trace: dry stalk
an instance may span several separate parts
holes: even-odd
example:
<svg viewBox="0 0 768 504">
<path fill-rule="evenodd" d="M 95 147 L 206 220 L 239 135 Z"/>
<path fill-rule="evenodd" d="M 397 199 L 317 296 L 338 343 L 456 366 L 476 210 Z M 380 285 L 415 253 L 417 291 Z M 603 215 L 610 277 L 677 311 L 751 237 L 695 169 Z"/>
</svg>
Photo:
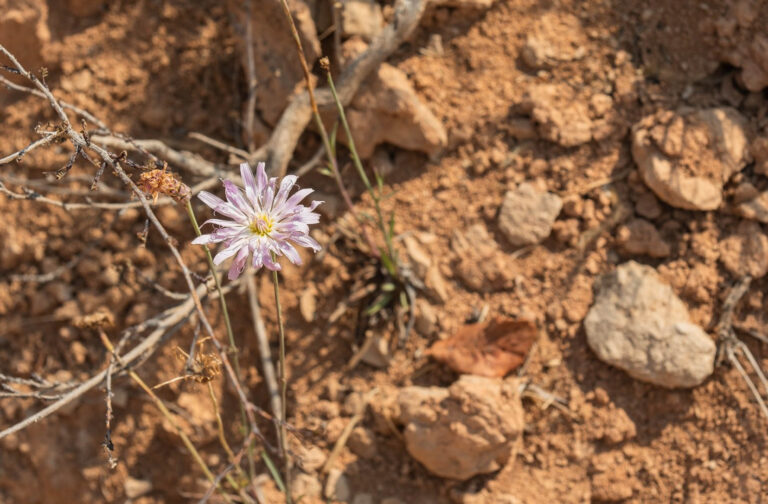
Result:
<svg viewBox="0 0 768 504">
<path fill-rule="evenodd" d="M 746 344 L 738 338 L 734 329 L 733 318 L 735 309 L 739 301 L 748 291 L 752 278 L 748 275 L 741 279 L 732 287 L 723 304 L 722 313 L 720 320 L 716 327 L 719 345 L 717 362 L 722 363 L 725 359 L 735 368 L 751 392 L 764 416 L 768 419 L 768 405 L 760 392 L 759 388 L 755 382 L 750 376 L 748 371 L 739 359 L 739 355 L 744 358 L 757 376 L 766 394 L 768 394 L 768 381 L 761 367 Z"/>
<path fill-rule="evenodd" d="M 226 370 L 232 384 L 241 402 L 245 407 L 251 429 L 258 433 L 253 412 L 255 408 L 248 400 L 235 373 L 223 347 L 216 339 L 212 328 L 205 314 L 189 270 L 175 244 L 175 240 L 171 237 L 155 215 L 149 203 L 143 193 L 123 169 L 119 161 L 119 157 L 113 155 L 95 143 L 84 133 L 80 133 L 74 129 L 60 102 L 55 98 L 45 83 L 41 81 L 30 72 L 25 69 L 12 53 L 0 44 L 0 50 L 11 62 L 19 74 L 27 78 L 48 101 L 62 122 L 62 129 L 75 148 L 94 164 L 99 165 L 95 161 L 91 160 L 85 151 L 89 150 L 95 152 L 114 172 L 139 200 L 149 220 L 163 239 L 181 269 L 194 305 L 204 329 L 213 342 Z"/>
</svg>

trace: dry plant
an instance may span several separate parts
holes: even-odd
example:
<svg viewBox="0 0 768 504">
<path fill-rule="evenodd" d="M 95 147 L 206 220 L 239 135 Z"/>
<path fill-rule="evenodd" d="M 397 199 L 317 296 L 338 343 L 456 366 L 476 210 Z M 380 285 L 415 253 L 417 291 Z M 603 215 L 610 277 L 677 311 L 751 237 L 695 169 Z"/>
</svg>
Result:
<svg viewBox="0 0 768 504">
<path fill-rule="evenodd" d="M 83 381 L 54 382 L 33 374 L 28 379 L 0 373 L 0 399 L 31 398 L 51 403 L 0 433 L 1 440 L 47 417 L 96 387 L 105 387 L 105 431 L 103 444 L 109 468 L 119 463 L 119 451 L 111 437 L 113 421 L 112 388 L 115 377 L 126 375 L 143 390 L 177 432 L 185 447 L 210 484 L 201 502 L 218 492 L 224 501 L 255 502 L 263 498 L 257 486 L 256 459 L 260 457 L 289 503 L 293 500 L 290 488 L 291 454 L 287 437 L 291 431 L 286 414 L 285 339 L 279 301 L 277 255 L 285 255 L 295 263 L 295 250 L 285 248 L 281 240 L 263 249 L 248 242 L 216 260 L 206 246 L 226 234 L 229 226 L 214 222 L 215 231 L 205 236 L 198 226 L 190 198 L 198 196 L 219 212 L 223 209 L 205 193 L 224 180 L 227 196 L 236 199 L 234 184 L 244 185 L 248 194 L 253 185 L 245 171 L 238 176 L 230 165 L 221 165 L 185 151 L 176 150 L 155 139 L 136 140 L 116 131 L 86 110 L 56 98 L 46 82 L 44 68 L 39 76 L 25 68 L 10 51 L 0 44 L 0 51 L 11 64 L 0 68 L 0 82 L 11 91 L 30 94 L 47 101 L 55 113 L 56 121 L 35 128 L 39 138 L 20 150 L 0 157 L 0 164 L 21 163 L 27 153 L 53 145 L 69 145 L 72 151 L 65 165 L 54 173 L 56 181 L 69 177 L 76 163 L 83 161 L 94 168 L 85 191 L 66 189 L 52 183 L 0 175 L 0 193 L 11 199 L 58 207 L 68 212 L 118 213 L 133 208 L 142 209 L 148 220 L 139 242 L 145 242 L 150 231 L 160 236 L 183 276 L 187 292 L 173 292 L 145 277 L 129 263 L 114 265 L 123 273 L 135 274 L 142 284 L 177 303 L 136 325 L 115 332 L 112 321 L 97 313 L 79 321 L 80 327 L 97 333 L 105 348 L 105 368 Z M 191 137 L 230 154 L 233 158 L 252 163 L 265 159 L 273 174 L 288 181 L 287 166 L 302 133 L 314 115 L 331 172 L 348 209 L 359 227 L 354 231 L 361 239 L 363 254 L 374 259 L 379 272 L 371 280 L 375 294 L 364 307 L 368 317 L 399 301 L 401 307 L 413 307 L 414 289 L 419 284 L 399 262 L 394 247 L 394 217 L 385 218 L 381 208 L 384 184 L 376 173 L 376 188 L 372 185 L 357 154 L 343 111 L 367 76 L 413 33 L 428 5 L 442 2 L 423 0 L 397 0 L 392 20 L 360 55 L 345 63 L 335 85 L 328 65 L 324 66 L 329 87 L 315 90 L 287 3 L 283 2 L 297 45 L 297 56 L 304 70 L 308 90 L 293 97 L 265 145 L 240 149 L 194 133 Z M 178 380 L 189 380 L 208 388 L 220 444 L 226 455 L 226 465 L 216 473 L 208 467 L 189 437 L 180 429 L 171 410 L 136 371 L 172 334 L 191 321 L 197 325 L 188 352 L 178 349 L 185 363 Z M 263 371 L 270 394 L 271 414 L 252 403 L 242 383 L 237 349 L 224 296 L 246 282 Z M 336 110 L 347 137 L 353 162 L 374 203 L 376 216 L 369 219 L 357 212 L 339 172 L 334 135 L 329 135 L 319 118 L 320 110 Z M 178 240 L 169 233 L 154 213 L 157 207 L 174 203 L 185 207 L 200 244 L 204 246 L 211 277 L 202 279 L 187 266 L 178 248 Z M 272 268 L 278 315 L 280 350 L 277 379 L 272 362 L 266 329 L 260 313 L 252 271 L 240 276 L 249 255 L 254 257 L 254 265 Z M 240 447 L 235 451 L 225 433 L 219 401 L 210 382 L 224 377 L 240 407 Z M 258 212 L 253 198 L 254 214 L 245 228 L 260 241 L 277 231 L 279 215 Z M 251 43 L 247 43 L 248 100 L 243 120 L 245 131 L 253 131 L 255 99 L 254 57 Z M 218 341 L 204 305 L 217 298 L 221 305 L 228 341 Z M 22 282 L 47 282 L 77 265 L 83 254 L 45 275 L 15 275 Z M 274 421 L 279 451 L 257 425 L 257 417 Z M 220 281 L 219 263 L 235 254 L 235 261 L 227 286 Z M 270 179 L 266 186 L 257 181 L 265 199 L 271 186 L 272 197 L 277 197 L 276 179 Z M 122 190 L 113 188 L 103 178 L 111 172 L 123 186 Z M 8 80 L 2 71 L 25 78 L 31 87 Z M 284 461 L 283 475 L 278 471 L 271 458 L 278 454 Z M 321 151 L 299 173 L 317 167 Z M 289 237 L 298 245 L 313 246 L 295 233 Z M 371 219 L 381 236 L 381 243 L 375 239 L 369 227 Z M 245 32 L 246 42 L 253 36 L 249 17 Z M 136 162 L 129 153 L 136 153 L 146 161 Z"/>
<path fill-rule="evenodd" d="M 739 302 L 747 292 L 752 280 L 751 276 L 745 276 L 736 283 L 729 291 L 723 304 L 721 317 L 716 327 L 718 338 L 718 355 L 716 361 L 720 364 L 728 363 L 734 367 L 746 384 L 763 414 L 768 420 L 768 406 L 765 399 L 768 395 L 768 380 L 765 373 L 747 345 L 737 336 L 734 321 L 734 312 Z M 767 344 L 768 340 L 764 335 L 747 330 L 747 334 Z M 761 392 L 751 374 L 755 376 L 763 389 L 765 396 Z M 746 361 L 748 367 L 742 363 L 742 359 Z"/>
</svg>

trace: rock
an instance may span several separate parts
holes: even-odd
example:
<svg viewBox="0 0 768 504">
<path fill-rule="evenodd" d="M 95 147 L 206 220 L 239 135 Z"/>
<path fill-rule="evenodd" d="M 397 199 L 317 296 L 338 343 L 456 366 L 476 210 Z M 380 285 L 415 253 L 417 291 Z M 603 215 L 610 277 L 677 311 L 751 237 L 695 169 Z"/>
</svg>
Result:
<svg viewBox="0 0 768 504">
<path fill-rule="evenodd" d="M 514 380 L 503 381 L 495 379 L 465 375 L 448 388 L 411 386 L 402 389 L 398 397 L 402 421 L 405 425 L 404 436 L 408 452 L 431 472 L 441 477 L 464 480 L 476 475 L 496 471 L 514 457 L 521 444 L 521 438 L 524 425 L 523 410 L 518 391 L 518 382 Z"/>
<path fill-rule="evenodd" d="M 741 72 L 739 78 L 744 87 L 751 91 L 760 91 L 768 85 L 768 38 L 762 31 L 763 27 L 757 16 L 756 2 L 730 2 L 730 12 L 723 16 L 718 16 L 715 26 L 720 48 L 720 60 L 740 68 Z"/>
<path fill-rule="evenodd" d="M 763 223 L 768 223 L 768 191 L 763 191 L 756 194 L 751 198 L 744 199 L 742 194 L 742 201 L 738 202 L 735 208 L 737 214 L 747 219 L 756 220 Z"/>
<path fill-rule="evenodd" d="M 635 212 L 642 217 L 649 219 L 656 219 L 662 214 L 662 208 L 654 194 L 650 192 L 645 192 L 639 196 L 635 204 Z"/>
<path fill-rule="evenodd" d="M 130 499 L 135 499 L 147 494 L 152 491 L 153 487 L 151 481 L 134 478 L 130 476 L 127 476 L 124 485 L 125 496 Z"/>
<path fill-rule="evenodd" d="M 346 476 L 338 469 L 334 468 L 329 471 L 324 490 L 324 496 L 329 499 L 345 502 L 349 501 L 351 494 L 348 482 Z"/>
<path fill-rule="evenodd" d="M 306 322 L 313 322 L 315 318 L 317 301 L 316 298 L 317 291 L 313 286 L 305 289 L 301 294 L 299 300 L 299 306 L 302 317 Z"/>
<path fill-rule="evenodd" d="M 298 496 L 302 496 L 305 498 L 318 498 L 321 496 L 323 488 L 321 483 L 316 476 L 298 471 L 294 473 L 292 481 L 292 493 Z"/>
<path fill-rule="evenodd" d="M 472 225 L 463 231 L 457 230 L 452 237 L 451 244 L 453 250 L 459 258 L 456 273 L 468 289 L 480 292 L 490 292 L 512 288 L 519 272 L 513 259 L 501 250 L 496 242 L 488 232 L 484 224 L 480 223 Z"/>
<path fill-rule="evenodd" d="M 415 304 L 415 327 L 419 334 L 426 337 L 433 335 L 437 330 L 437 314 L 432 306 L 425 300 L 421 298 L 417 298 Z"/>
<path fill-rule="evenodd" d="M 320 469 L 326 463 L 326 456 L 323 450 L 316 446 L 309 446 L 311 447 L 301 449 L 298 454 L 297 461 L 300 468 L 308 473 L 312 473 Z"/>
<path fill-rule="evenodd" d="M 370 334 L 363 344 L 363 350 L 360 359 L 364 362 L 376 368 L 386 368 L 389 364 L 391 358 L 391 354 L 389 350 L 389 344 L 387 339 L 378 334 Z"/>
<path fill-rule="evenodd" d="M 589 311 L 584 322 L 588 344 L 600 359 L 625 371 L 636 379 L 671 388 L 697 386 L 713 372 L 716 348 L 714 343 L 701 327 L 691 323 L 687 308 L 667 284 L 663 283 L 653 268 L 631 261 L 621 265 L 613 272 L 603 276 L 598 282 L 596 299 Z"/>
<path fill-rule="evenodd" d="M 541 84 L 533 86 L 524 94 L 520 103 L 520 111 L 530 116 L 542 138 L 566 147 L 574 147 L 594 140 L 602 140 L 615 133 L 624 130 L 624 123 L 615 111 L 610 97 L 602 94 L 596 99 L 585 91 L 576 92 L 569 84 Z"/>
<path fill-rule="evenodd" d="M 737 228 L 735 233 L 723 240 L 720 244 L 720 260 L 730 273 L 739 278 L 749 275 L 756 279 L 764 276 L 768 270 L 768 238 L 762 230 L 760 225 L 752 221 L 742 221 Z"/>
<path fill-rule="evenodd" d="M 384 63 L 368 77 L 346 111 L 350 128 L 354 135 L 356 147 L 361 158 L 367 158 L 372 155 L 376 146 L 385 142 L 405 149 L 422 152 L 433 157 L 447 145 L 447 134 L 443 125 L 417 95 L 406 74 L 394 66 Z M 346 142 L 345 136 L 339 131 L 339 140 Z"/>
<path fill-rule="evenodd" d="M 513 191 L 508 191 L 505 195 L 499 215 L 499 227 L 513 246 L 523 246 L 539 243 L 550 235 L 552 226 L 562 207 L 562 201 L 560 197 L 552 193 L 538 191 L 529 183 L 522 183 Z"/>
<path fill-rule="evenodd" d="M 587 40 L 578 18 L 570 14 L 553 11 L 548 11 L 541 15 L 536 21 L 528 34 L 520 55 L 524 62 L 533 69 L 538 69 L 550 67 L 562 62 L 572 61 L 584 57 Z"/>
<path fill-rule="evenodd" d="M 375 504 L 373 496 L 369 494 L 366 493 L 356 494 L 352 501 L 352 504 Z"/>
<path fill-rule="evenodd" d="M 372 40 L 382 29 L 384 22 L 381 6 L 377 3 L 370 0 L 348 0 L 342 3 L 341 19 L 342 29 L 342 35 L 346 37 L 353 36 L 359 36 L 368 41 Z"/>
<path fill-rule="evenodd" d="M 348 441 L 348 446 L 353 453 L 364 459 L 371 459 L 375 457 L 377 453 L 377 449 L 375 437 L 373 433 L 370 430 L 363 427 L 357 427 L 352 432 Z"/>
<path fill-rule="evenodd" d="M 755 161 L 755 165 L 754 169 L 757 174 L 768 176 L 768 137 L 758 137 L 750 144 L 750 152 Z"/>
<path fill-rule="evenodd" d="M 277 122 L 298 84 L 304 81 L 304 76 L 296 57 L 296 50 L 288 23 L 280 3 L 266 0 L 256 0 L 252 6 L 251 17 L 253 37 L 252 42 L 256 77 L 257 109 L 266 122 L 273 125 Z M 292 0 L 289 2 L 310 69 L 319 56 L 321 51 L 316 29 L 309 7 L 303 0 Z M 242 2 L 238 0 L 230 0 L 228 4 L 234 18 L 244 25 L 244 21 L 247 15 Z M 243 69 L 248 67 L 246 47 L 240 47 Z M 245 37 L 236 37 L 240 44 L 244 44 Z"/>
<path fill-rule="evenodd" d="M 403 240 L 408 258 L 408 263 L 419 278 L 425 278 L 428 270 L 432 264 L 432 261 L 429 255 L 422 247 L 417 240 L 417 239 L 410 235 L 407 235 Z"/>
<path fill-rule="evenodd" d="M 746 125 L 744 118 L 734 109 L 725 107 L 694 111 L 677 112 L 663 111 L 643 119 L 633 127 L 632 140 L 632 153 L 640 174 L 647 186 L 662 200 L 675 207 L 691 210 L 714 210 L 721 206 L 723 185 L 732 175 L 742 169 L 748 160 Z"/>
<path fill-rule="evenodd" d="M 512 117 L 506 125 L 509 135 L 519 140 L 524 140 L 537 138 L 538 135 L 534 125 L 530 119 L 525 117 Z"/>
<path fill-rule="evenodd" d="M 617 233 L 617 242 L 624 253 L 631 255 L 647 255 L 656 258 L 668 257 L 670 253 L 670 248 L 668 244 L 664 242 L 656 228 L 649 222 L 643 219 L 634 219 L 626 225 L 621 227 Z"/>
<path fill-rule="evenodd" d="M 445 303 L 448 299 L 448 286 L 437 265 L 432 265 L 427 271 L 424 280 L 426 292 L 432 299 L 441 303 Z"/>
</svg>

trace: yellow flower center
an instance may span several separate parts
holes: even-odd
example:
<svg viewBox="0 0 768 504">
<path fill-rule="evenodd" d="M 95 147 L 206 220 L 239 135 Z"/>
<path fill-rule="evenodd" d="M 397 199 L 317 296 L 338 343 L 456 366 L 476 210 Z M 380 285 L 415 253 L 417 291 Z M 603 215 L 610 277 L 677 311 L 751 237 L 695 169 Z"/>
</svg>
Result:
<svg viewBox="0 0 768 504">
<path fill-rule="evenodd" d="M 270 234 L 273 228 L 274 222 L 270 217 L 264 214 L 260 214 L 249 224 L 249 230 L 254 234 L 262 236 L 266 236 Z"/>
</svg>

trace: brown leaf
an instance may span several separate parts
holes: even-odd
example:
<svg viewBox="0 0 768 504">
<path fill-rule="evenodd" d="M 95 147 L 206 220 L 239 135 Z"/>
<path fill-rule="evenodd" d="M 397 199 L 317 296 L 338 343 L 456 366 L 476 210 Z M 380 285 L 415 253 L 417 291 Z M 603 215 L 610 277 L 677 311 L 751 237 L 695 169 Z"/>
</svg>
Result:
<svg viewBox="0 0 768 504">
<path fill-rule="evenodd" d="M 435 343 L 427 350 L 426 354 L 447 365 L 456 372 L 491 377 L 502 377 L 522 365 L 538 334 L 535 323 L 527 319 L 512 319 L 504 317 L 498 317 L 489 322 L 467 325 L 459 329 L 452 337 Z"/>
</svg>

